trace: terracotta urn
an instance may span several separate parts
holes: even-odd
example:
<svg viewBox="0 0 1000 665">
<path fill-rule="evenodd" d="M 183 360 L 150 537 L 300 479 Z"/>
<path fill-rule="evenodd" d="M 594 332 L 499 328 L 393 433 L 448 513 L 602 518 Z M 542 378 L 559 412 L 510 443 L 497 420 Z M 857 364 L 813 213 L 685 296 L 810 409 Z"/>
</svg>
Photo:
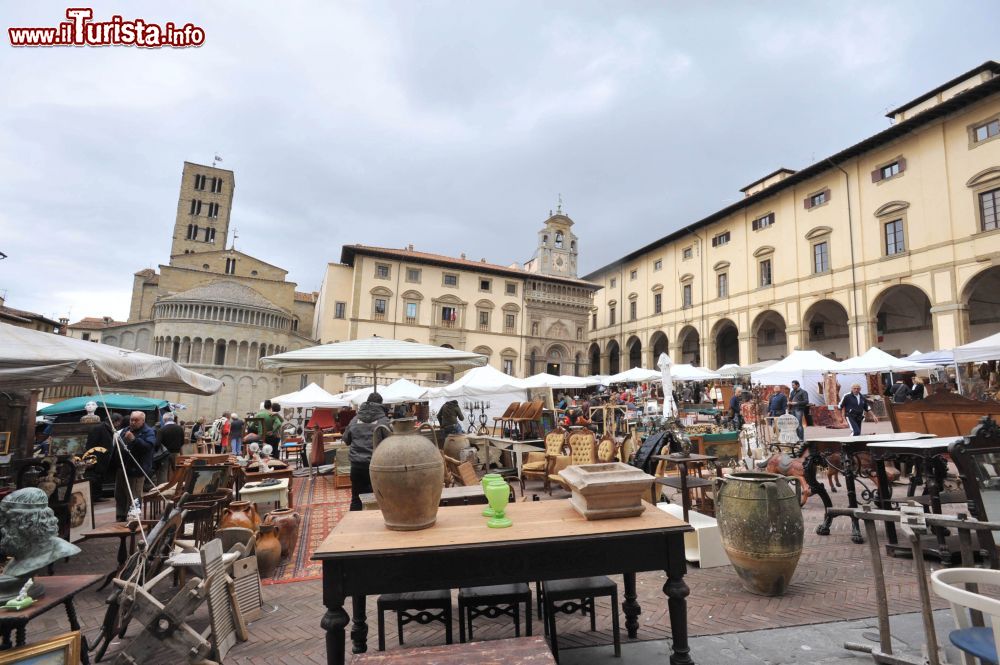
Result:
<svg viewBox="0 0 1000 665">
<path fill-rule="evenodd" d="M 463 434 L 449 434 L 446 438 L 443 447 L 443 451 L 445 455 L 457 460 L 460 459 L 461 451 L 470 447 L 469 439 Z"/>
<path fill-rule="evenodd" d="M 292 509 L 284 508 L 286 509 L 276 509 L 267 514 L 263 523 L 265 525 L 272 525 L 276 528 L 278 540 L 281 544 L 281 555 L 283 558 L 288 556 L 294 548 L 299 532 L 301 520 L 301 516 Z"/>
<path fill-rule="evenodd" d="M 224 509 L 222 517 L 220 521 L 219 528 L 227 528 L 234 527 L 245 528 L 257 531 L 261 521 L 255 504 L 247 501 L 233 501 Z"/>
<path fill-rule="evenodd" d="M 638 516 L 644 512 L 643 497 L 647 496 L 654 477 L 631 465 L 617 462 L 594 464 L 572 465 L 558 472 L 572 492 L 571 505 L 588 520 L 595 520 Z"/>
<path fill-rule="evenodd" d="M 427 438 L 416 433 L 412 417 L 393 421 L 394 432 L 376 445 L 371 459 L 370 473 L 373 490 L 387 528 L 394 530 L 418 530 L 434 526 L 443 486 L 444 461 L 437 446 Z"/>
<path fill-rule="evenodd" d="M 257 538 L 256 547 L 256 555 L 259 573 L 262 578 L 270 578 L 281 560 L 281 544 L 278 538 L 277 528 L 273 525 L 265 524 L 260 527 Z"/>
<path fill-rule="evenodd" d="M 717 479 L 717 488 L 715 493 L 716 515 L 723 547 L 746 590 L 759 595 L 775 596 L 783 594 L 792 577 L 803 547 L 804 527 L 798 491 L 789 485 L 789 478 L 776 474 L 757 472 L 728 473 L 723 479 Z"/>
</svg>

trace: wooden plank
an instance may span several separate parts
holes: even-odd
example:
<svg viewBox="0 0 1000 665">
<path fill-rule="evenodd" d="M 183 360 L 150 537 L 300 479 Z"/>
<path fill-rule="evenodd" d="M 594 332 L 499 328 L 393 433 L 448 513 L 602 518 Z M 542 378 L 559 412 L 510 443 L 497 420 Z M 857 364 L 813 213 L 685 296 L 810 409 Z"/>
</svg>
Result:
<svg viewBox="0 0 1000 665">
<path fill-rule="evenodd" d="M 690 526 L 646 503 L 644 512 L 637 517 L 590 521 L 582 517 L 566 500 L 514 503 L 508 505 L 506 513 L 513 523 L 512 527 L 501 529 L 488 528 L 480 506 L 459 506 L 439 508 L 434 527 L 418 531 L 392 531 L 386 528 L 380 511 L 357 511 L 346 514 L 314 553 L 314 559 L 321 559 L 331 555 L 406 549 L 404 550 L 538 540 L 642 531 L 669 530 L 690 531 Z"/>
<path fill-rule="evenodd" d="M 420 647 L 354 655 L 351 665 L 390 665 L 394 664 L 407 665 L 419 663 L 441 665 L 464 665 L 471 662 L 480 665 L 555 665 L 555 661 L 543 636 L 533 636 L 480 642 L 462 643 L 443 646 Z"/>
<path fill-rule="evenodd" d="M 261 582 L 259 577 L 256 557 L 249 556 L 237 561 L 233 567 L 233 571 L 237 602 L 240 613 L 245 621 L 256 621 L 262 614 Z"/>
</svg>

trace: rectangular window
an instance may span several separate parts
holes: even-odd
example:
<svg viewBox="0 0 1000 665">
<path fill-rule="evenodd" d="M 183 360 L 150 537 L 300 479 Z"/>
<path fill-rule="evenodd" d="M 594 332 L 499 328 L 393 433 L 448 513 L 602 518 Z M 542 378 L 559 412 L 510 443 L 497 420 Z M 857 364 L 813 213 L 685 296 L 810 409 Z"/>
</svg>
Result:
<svg viewBox="0 0 1000 665">
<path fill-rule="evenodd" d="M 186 239 L 191 240 L 196 239 L 198 229 L 197 225 L 188 224 L 187 231 Z"/>
<path fill-rule="evenodd" d="M 219 209 L 220 207 L 218 203 L 210 203 L 208 207 L 208 212 L 207 216 L 210 218 L 217 218 L 219 213 Z"/>
<path fill-rule="evenodd" d="M 209 242 L 214 243 L 215 239 L 215 228 L 205 228 L 205 242 Z"/>
<path fill-rule="evenodd" d="M 92 335 L 88 332 L 84 332 L 83 334 L 82 332 L 82 339 L 85 341 L 89 341 L 91 336 Z"/>
<path fill-rule="evenodd" d="M 407 268 L 406 273 L 406 281 L 410 283 L 420 283 L 421 279 L 421 273 L 420 269 L 411 268 Z"/>
<path fill-rule="evenodd" d="M 491 280 L 481 278 L 479 281 L 479 290 L 482 292 L 491 292 L 492 287 Z"/>
<path fill-rule="evenodd" d="M 772 265 L 771 259 L 765 259 L 760 261 L 759 266 L 760 286 L 763 287 L 771 286 L 773 282 Z"/>
<path fill-rule="evenodd" d="M 610 280 L 610 288 L 615 288 L 616 286 L 616 278 L 612 277 Z"/>
<path fill-rule="evenodd" d="M 387 300 L 383 298 L 375 298 L 374 303 L 374 313 L 377 318 L 384 317 L 386 312 Z"/>
<path fill-rule="evenodd" d="M 823 241 L 815 244 L 813 247 L 814 263 L 814 273 L 823 273 L 829 271 L 830 267 L 829 246 L 827 241 Z"/>
<path fill-rule="evenodd" d="M 458 274 L 446 273 L 443 276 L 443 284 L 447 286 L 458 287 Z"/>
<path fill-rule="evenodd" d="M 693 302 L 693 290 L 691 284 L 684 284 L 682 288 L 682 301 L 683 307 L 687 308 L 692 306 Z"/>
<path fill-rule="evenodd" d="M 830 190 L 824 190 L 814 194 L 806 198 L 804 202 L 804 207 L 808 209 L 822 205 L 828 202 L 830 198 Z"/>
<path fill-rule="evenodd" d="M 200 215 L 202 206 L 202 201 L 200 200 L 192 199 L 189 214 L 192 215 Z"/>
<path fill-rule="evenodd" d="M 202 192 L 205 188 L 206 180 L 206 175 L 196 174 L 194 178 L 194 189 Z"/>
<path fill-rule="evenodd" d="M 662 294 L 657 292 L 654 296 L 654 313 L 658 314 L 662 313 Z"/>
<path fill-rule="evenodd" d="M 653 268 L 654 271 L 658 271 L 662 269 L 662 259 L 658 259 L 654 261 Z"/>
<path fill-rule="evenodd" d="M 391 270 L 390 269 L 390 264 L 376 263 L 375 268 L 375 277 L 379 279 L 390 279 Z"/>
<path fill-rule="evenodd" d="M 230 275 L 235 274 L 236 259 L 232 258 L 227 258 L 226 260 L 225 273 Z"/>
<path fill-rule="evenodd" d="M 773 225 L 775 220 L 775 216 L 774 213 L 769 213 L 757 218 L 752 221 L 752 230 L 756 231 L 767 228 Z"/>
<path fill-rule="evenodd" d="M 505 313 L 505 332 L 511 333 L 515 330 L 516 322 L 515 314 L 509 313 Z"/>
<path fill-rule="evenodd" d="M 220 177 L 213 177 L 213 180 L 211 190 L 214 193 L 222 193 L 222 187 L 223 179 Z"/>
<path fill-rule="evenodd" d="M 994 230 L 1000 227 L 1000 188 L 979 193 L 979 199 L 982 230 L 985 231 Z"/>
<path fill-rule="evenodd" d="M 513 282 L 505 282 L 505 291 L 506 295 L 511 296 L 517 296 L 517 284 Z"/>
<path fill-rule="evenodd" d="M 637 302 L 632 300 L 629 304 L 629 312 L 630 320 L 632 321 L 636 320 L 637 316 Z"/>
<path fill-rule="evenodd" d="M 457 309 L 453 307 L 443 306 L 441 309 L 441 318 L 442 322 L 455 322 L 457 319 Z"/>
<path fill-rule="evenodd" d="M 1000 119 L 996 119 L 974 128 L 975 141 L 980 142 L 986 140 L 995 136 L 1000 135 Z"/>
<path fill-rule="evenodd" d="M 609 325 L 614 325 L 616 320 L 616 308 L 613 306 L 609 308 Z"/>
<path fill-rule="evenodd" d="M 634 282 L 637 278 L 637 270 L 631 270 L 630 273 L 630 280 Z"/>
<path fill-rule="evenodd" d="M 690 260 L 693 256 L 693 247 L 687 247 L 682 250 L 682 260 Z"/>
<path fill-rule="evenodd" d="M 885 166 L 881 167 L 880 171 L 881 179 L 886 179 L 896 175 L 900 172 L 900 165 L 898 161 Z"/>
<path fill-rule="evenodd" d="M 886 254 L 891 256 L 905 251 L 905 247 L 903 231 L 903 223 L 901 219 L 896 219 L 885 224 L 885 236 Z"/>
<path fill-rule="evenodd" d="M 406 317 L 410 323 L 415 321 L 417 317 L 418 307 L 417 303 L 411 302 L 407 302 L 405 307 Z"/>
<path fill-rule="evenodd" d="M 502 362 L 503 362 L 503 371 L 505 374 L 512 375 L 514 370 L 513 365 L 514 364 L 512 359 L 508 359 L 504 358 Z"/>
<path fill-rule="evenodd" d="M 721 273 L 717 275 L 717 280 L 718 298 L 728 298 L 728 273 Z"/>
<path fill-rule="evenodd" d="M 335 302 L 334 317 L 336 319 L 344 319 L 346 316 L 346 302 L 341 302 L 337 301 L 339 302 Z"/>
<path fill-rule="evenodd" d="M 488 331 L 490 323 L 490 312 L 482 309 L 479 313 L 479 326 L 480 330 L 484 331 Z"/>
<path fill-rule="evenodd" d="M 729 243 L 730 239 L 730 232 L 726 231 L 717 235 L 712 238 L 712 246 L 715 247 L 724 245 Z"/>
</svg>

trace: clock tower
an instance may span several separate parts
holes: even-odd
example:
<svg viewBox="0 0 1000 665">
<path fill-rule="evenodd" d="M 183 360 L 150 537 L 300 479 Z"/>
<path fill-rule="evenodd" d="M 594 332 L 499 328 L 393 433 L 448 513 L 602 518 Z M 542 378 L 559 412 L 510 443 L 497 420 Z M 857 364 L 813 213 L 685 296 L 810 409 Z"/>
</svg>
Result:
<svg viewBox="0 0 1000 665">
<path fill-rule="evenodd" d="M 577 278 L 578 240 L 571 230 L 573 221 L 561 211 L 561 201 L 555 213 L 551 214 L 538 234 L 538 247 L 533 262 L 533 271 L 541 274 L 573 278 Z"/>
</svg>

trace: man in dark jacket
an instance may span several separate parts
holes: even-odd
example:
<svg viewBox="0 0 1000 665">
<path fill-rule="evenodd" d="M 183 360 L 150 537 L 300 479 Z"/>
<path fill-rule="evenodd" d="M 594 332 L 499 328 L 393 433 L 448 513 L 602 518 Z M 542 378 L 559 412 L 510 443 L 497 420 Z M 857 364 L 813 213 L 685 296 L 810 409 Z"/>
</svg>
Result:
<svg viewBox="0 0 1000 665">
<path fill-rule="evenodd" d="M 906 402 L 910 395 L 910 388 L 902 379 L 898 379 L 892 389 L 892 398 L 894 403 L 902 403 Z"/>
<path fill-rule="evenodd" d="M 804 441 L 804 424 L 809 405 L 809 397 L 807 392 L 801 388 L 799 381 L 791 381 L 791 390 L 788 399 L 788 406 L 790 413 L 796 417 L 799 423 L 796 430 L 799 441 Z"/>
<path fill-rule="evenodd" d="M 787 399 L 783 391 L 779 390 L 770 397 L 768 404 L 768 416 L 774 418 L 775 418 L 786 413 L 788 404 Z"/>
<path fill-rule="evenodd" d="M 850 393 L 843 397 L 839 406 L 852 428 L 853 436 L 860 436 L 861 432 L 861 425 L 864 419 L 865 413 L 872 410 L 871 405 L 863 394 L 861 394 L 861 388 L 859 384 L 853 384 Z"/>
<path fill-rule="evenodd" d="M 742 429 L 743 420 L 741 410 L 741 406 L 743 401 L 741 396 L 742 390 L 740 387 L 736 387 L 730 400 L 729 407 L 730 417 L 732 420 L 735 430 L 738 431 Z"/>
<path fill-rule="evenodd" d="M 116 504 L 116 521 L 125 522 L 133 499 L 142 497 L 145 476 L 152 474 L 152 462 L 156 436 L 152 428 L 146 425 L 144 412 L 134 410 L 131 414 L 128 427 L 123 428 L 119 433 L 125 451 L 121 451 L 125 466 L 125 474 L 122 474 L 121 463 L 117 467 L 117 475 L 115 492 Z"/>
<path fill-rule="evenodd" d="M 359 408 L 357 414 L 350 422 L 343 435 L 343 442 L 349 446 L 350 471 L 352 496 L 350 506 L 351 511 L 363 510 L 359 494 L 372 492 L 370 473 L 370 465 L 376 435 L 380 441 L 388 432 L 390 422 L 382 405 L 382 396 L 373 392 Z"/>
<path fill-rule="evenodd" d="M 462 428 L 458 421 L 464 420 L 464 415 L 462 412 L 457 400 L 450 400 L 443 405 L 438 413 L 438 417 L 440 428 L 443 434 L 463 434 Z"/>
<path fill-rule="evenodd" d="M 161 482 L 168 480 L 175 468 L 177 456 L 181 453 L 185 440 L 183 428 L 175 422 L 175 417 L 173 413 L 165 413 L 162 418 L 163 424 L 156 433 L 157 448 L 161 445 L 170 453 L 165 463 L 160 463 L 161 472 L 160 477 Z"/>
</svg>

